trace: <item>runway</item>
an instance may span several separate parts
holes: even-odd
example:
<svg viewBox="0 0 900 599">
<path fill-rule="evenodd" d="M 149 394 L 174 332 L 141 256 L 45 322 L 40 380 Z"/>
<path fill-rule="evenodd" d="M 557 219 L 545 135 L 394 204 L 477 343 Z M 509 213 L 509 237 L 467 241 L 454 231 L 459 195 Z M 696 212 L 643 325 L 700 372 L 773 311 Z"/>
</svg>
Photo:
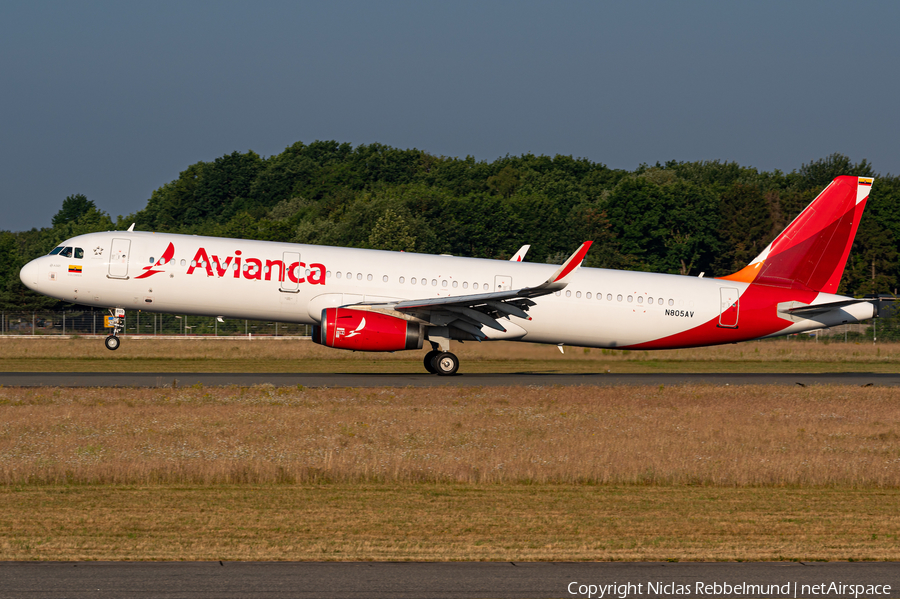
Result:
<svg viewBox="0 0 900 599">
<path fill-rule="evenodd" d="M 900 373 L 753 373 L 733 374 L 729 373 L 569 374 L 511 373 L 495 374 L 464 374 L 447 377 L 424 374 L 334 373 L 170 373 L 9 372 L 0 374 L 0 385 L 28 387 L 48 386 L 61 387 L 174 387 L 200 384 L 206 386 L 249 386 L 265 384 L 279 386 L 330 387 L 429 387 L 452 386 L 569 386 L 578 385 L 601 386 L 634 385 L 800 385 L 900 386 Z"/>
<path fill-rule="evenodd" d="M 256 563 L 206 562 L 201 563 L 105 562 L 0 562 L 0 597 L 57 597 L 101 599 L 125 597 L 306 598 L 493 598 L 600 597 L 600 585 L 634 585 L 612 593 L 608 587 L 602 597 L 653 597 L 690 596 L 729 597 L 900 597 L 900 564 L 887 562 L 652 563 L 513 563 L 509 562 L 453 563 L 358 563 L 320 562 L 307 563 L 271 562 Z M 803 592 L 805 586 L 834 584 L 871 586 L 870 592 Z M 766 592 L 741 586 L 742 592 L 733 592 L 735 585 L 777 585 L 779 589 Z"/>
</svg>

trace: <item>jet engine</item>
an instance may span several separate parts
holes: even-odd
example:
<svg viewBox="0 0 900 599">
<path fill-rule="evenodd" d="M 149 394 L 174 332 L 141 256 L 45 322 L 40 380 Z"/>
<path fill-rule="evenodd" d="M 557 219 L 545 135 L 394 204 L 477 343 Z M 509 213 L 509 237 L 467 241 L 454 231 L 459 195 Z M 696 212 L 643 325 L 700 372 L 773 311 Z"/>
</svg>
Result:
<svg viewBox="0 0 900 599">
<path fill-rule="evenodd" d="M 327 308 L 322 311 L 321 324 L 313 327 L 312 339 L 315 343 L 334 348 L 358 351 L 396 351 L 422 348 L 424 339 L 424 325 L 384 313 L 345 308 Z"/>
</svg>

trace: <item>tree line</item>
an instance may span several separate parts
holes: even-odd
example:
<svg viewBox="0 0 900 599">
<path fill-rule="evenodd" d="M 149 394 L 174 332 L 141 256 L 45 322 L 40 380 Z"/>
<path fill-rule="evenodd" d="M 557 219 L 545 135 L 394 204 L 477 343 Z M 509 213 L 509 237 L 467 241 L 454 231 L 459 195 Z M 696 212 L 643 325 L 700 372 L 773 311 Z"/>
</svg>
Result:
<svg viewBox="0 0 900 599">
<path fill-rule="evenodd" d="M 124 229 L 134 222 L 140 230 L 507 259 L 525 242 L 532 245 L 528 261 L 559 263 L 584 239 L 595 242 L 585 262 L 587 266 L 718 277 L 738 270 L 755 257 L 836 175 L 877 176 L 841 285 L 840 294 L 895 293 L 899 273 L 897 243 L 900 236 L 900 177 L 876 174 L 866 160 L 856 163 L 837 153 L 787 173 L 762 171 L 727 161 L 669 162 L 626 171 L 572 156 L 506 156 L 492 162 L 435 156 L 416 149 L 398 149 L 379 144 L 354 146 L 330 140 L 307 143 L 298 142 L 267 159 L 249 150 L 192 165 L 152 193 L 144 209 L 126 217 L 113 219 L 82 194 L 68 196 L 48 227 L 21 232 L 0 231 L 0 309 L 9 311 L 61 307 L 21 286 L 17 271 L 26 261 L 46 253 L 66 238 L 87 232 Z"/>
</svg>

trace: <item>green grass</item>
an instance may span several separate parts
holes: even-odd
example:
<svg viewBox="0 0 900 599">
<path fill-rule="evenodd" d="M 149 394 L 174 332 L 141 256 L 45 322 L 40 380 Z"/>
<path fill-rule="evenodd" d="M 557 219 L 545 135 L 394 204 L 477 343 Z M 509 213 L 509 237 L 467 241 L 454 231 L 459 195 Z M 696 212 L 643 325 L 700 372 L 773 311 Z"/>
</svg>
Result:
<svg viewBox="0 0 900 599">
<path fill-rule="evenodd" d="M 99 339 L 7 338 L 0 339 L 0 372 L 191 372 L 422 373 L 425 350 L 391 353 L 346 352 L 314 345 L 309 340 L 264 339 L 123 339 L 122 346 L 115 352 L 107 351 Z M 713 347 L 652 352 L 593 349 L 570 347 L 561 355 L 555 346 L 500 342 L 454 344 L 453 351 L 461 358 L 461 373 L 506 373 L 523 372 L 546 373 L 747 372 L 896 372 L 900 366 L 900 344 L 817 343 L 809 341 L 774 340 Z"/>
<path fill-rule="evenodd" d="M 722 560 L 900 560 L 900 490 L 667 487 L 649 486 L 399 484 L 354 484 L 233 486 L 28 486 L 0 489 L 0 560 L 378 560 L 417 561 L 478 560 L 512 561 L 569 560 L 713 561 Z"/>
</svg>

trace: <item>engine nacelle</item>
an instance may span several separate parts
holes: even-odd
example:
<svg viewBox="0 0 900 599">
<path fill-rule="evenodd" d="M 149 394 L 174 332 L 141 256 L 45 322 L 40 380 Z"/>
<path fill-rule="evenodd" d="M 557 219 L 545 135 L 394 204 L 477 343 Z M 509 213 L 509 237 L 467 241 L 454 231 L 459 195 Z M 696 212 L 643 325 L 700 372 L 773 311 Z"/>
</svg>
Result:
<svg viewBox="0 0 900 599">
<path fill-rule="evenodd" d="M 315 343 L 334 348 L 358 351 L 396 351 L 422 348 L 424 339 L 424 325 L 383 313 L 344 308 L 327 308 L 322 311 L 321 325 L 313 327 L 312 339 Z"/>
</svg>

